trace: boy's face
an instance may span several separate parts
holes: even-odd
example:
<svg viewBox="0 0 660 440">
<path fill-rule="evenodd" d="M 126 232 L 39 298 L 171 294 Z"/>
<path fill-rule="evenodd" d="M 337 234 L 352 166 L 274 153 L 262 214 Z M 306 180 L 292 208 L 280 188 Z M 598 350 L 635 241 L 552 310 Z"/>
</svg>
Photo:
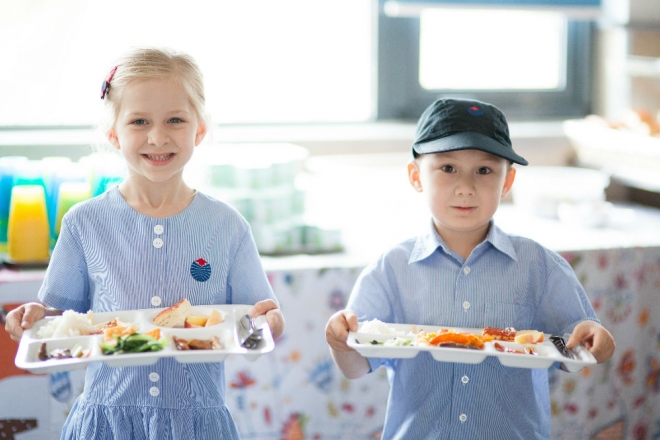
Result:
<svg viewBox="0 0 660 440">
<path fill-rule="evenodd" d="M 486 237 L 489 222 L 498 207 L 501 200 L 510 191 L 515 175 L 515 169 L 511 167 L 507 160 L 479 150 L 460 150 L 449 152 L 426 154 L 410 162 L 408 166 L 409 180 L 414 189 L 423 194 L 433 217 L 436 229 L 446 240 L 451 234 L 464 236 L 468 233 L 474 239 L 481 240 Z"/>
</svg>

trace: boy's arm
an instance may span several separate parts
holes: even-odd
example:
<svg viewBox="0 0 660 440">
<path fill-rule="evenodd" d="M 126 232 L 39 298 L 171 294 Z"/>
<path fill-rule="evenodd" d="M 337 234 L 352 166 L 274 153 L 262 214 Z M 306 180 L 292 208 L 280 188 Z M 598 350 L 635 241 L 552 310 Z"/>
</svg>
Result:
<svg viewBox="0 0 660 440">
<path fill-rule="evenodd" d="M 336 364 L 347 379 L 354 379 L 359 378 L 367 374 L 371 369 L 370 365 L 366 358 L 353 349 L 349 347 L 346 343 L 349 331 L 357 331 L 358 327 L 358 320 L 356 314 L 351 310 L 346 309 L 335 313 L 329 320 L 326 326 L 326 339 L 330 347 L 331 355 Z"/>
<path fill-rule="evenodd" d="M 571 348 L 582 342 L 596 359 L 598 363 L 603 363 L 611 358 L 615 350 L 615 342 L 609 331 L 595 321 L 585 320 L 576 325 L 567 343 L 567 347 Z"/>
</svg>

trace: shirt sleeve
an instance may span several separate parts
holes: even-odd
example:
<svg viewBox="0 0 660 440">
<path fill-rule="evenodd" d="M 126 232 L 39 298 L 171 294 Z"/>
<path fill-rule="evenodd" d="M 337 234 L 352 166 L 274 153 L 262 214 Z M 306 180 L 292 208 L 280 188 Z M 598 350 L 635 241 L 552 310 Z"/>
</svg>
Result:
<svg viewBox="0 0 660 440">
<path fill-rule="evenodd" d="M 385 258 L 383 256 L 380 260 L 364 269 L 358 278 L 347 303 L 347 308 L 353 310 L 356 314 L 359 322 L 370 320 L 377 319 L 383 322 L 392 323 L 396 322 L 396 319 L 392 303 L 394 297 L 387 275 Z M 393 359 L 377 358 L 367 358 L 371 368 L 371 373 L 381 366 L 388 366 L 394 368 L 395 364 Z"/>
<path fill-rule="evenodd" d="M 259 301 L 267 299 L 273 299 L 280 306 L 264 271 L 256 245 L 250 231 L 249 227 L 247 227 L 239 240 L 235 254 L 231 264 L 227 279 L 228 299 L 228 303 L 241 304 L 248 304 L 252 305 Z"/>
<path fill-rule="evenodd" d="M 534 328 L 543 328 L 554 334 L 561 335 L 572 332 L 575 326 L 581 321 L 590 320 L 600 323 L 585 291 L 572 268 L 564 258 L 553 252 L 549 252 L 547 264 L 548 270 L 544 293 L 539 306 Z"/>
<path fill-rule="evenodd" d="M 78 233 L 66 214 L 62 220 L 61 231 L 54 249 L 41 287 L 37 296 L 45 305 L 61 310 L 73 310 L 84 314 L 90 309 L 89 292 L 89 283 L 87 275 L 87 268 Z"/>
</svg>

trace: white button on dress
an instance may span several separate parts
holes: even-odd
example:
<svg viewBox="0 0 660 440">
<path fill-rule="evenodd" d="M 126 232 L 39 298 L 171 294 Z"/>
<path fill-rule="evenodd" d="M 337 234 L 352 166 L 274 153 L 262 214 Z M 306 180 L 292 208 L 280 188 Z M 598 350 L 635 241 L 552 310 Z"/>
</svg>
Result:
<svg viewBox="0 0 660 440">
<path fill-rule="evenodd" d="M 466 312 L 471 306 L 471 305 L 469 301 L 464 301 L 462 305 L 463 308 Z"/>
<path fill-rule="evenodd" d="M 461 382 L 464 384 L 467 384 L 469 381 L 469 377 L 466 375 L 465 375 L 461 378 Z"/>
<path fill-rule="evenodd" d="M 149 374 L 149 379 L 153 382 L 157 382 L 159 379 L 159 374 L 155 372 L 153 372 Z"/>
<path fill-rule="evenodd" d="M 160 297 L 158 296 L 154 296 L 151 298 L 151 302 L 152 306 L 157 307 L 161 305 L 162 301 Z"/>
<path fill-rule="evenodd" d="M 163 245 L 163 240 L 159 238 L 157 238 L 153 240 L 153 246 L 156 248 L 161 248 Z"/>
<path fill-rule="evenodd" d="M 467 416 L 466 414 L 462 414 L 459 416 L 459 420 L 462 422 L 465 422 L 467 420 Z"/>
<path fill-rule="evenodd" d="M 471 271 L 470 267 L 467 266 L 463 268 L 463 271 L 465 275 L 468 275 Z"/>
<path fill-rule="evenodd" d="M 155 234 L 159 235 L 163 233 L 164 231 L 164 227 L 161 225 L 156 225 L 153 230 Z"/>
<path fill-rule="evenodd" d="M 159 388 L 154 386 L 149 389 L 149 392 L 151 396 L 156 397 L 160 394 L 160 392 Z"/>
</svg>

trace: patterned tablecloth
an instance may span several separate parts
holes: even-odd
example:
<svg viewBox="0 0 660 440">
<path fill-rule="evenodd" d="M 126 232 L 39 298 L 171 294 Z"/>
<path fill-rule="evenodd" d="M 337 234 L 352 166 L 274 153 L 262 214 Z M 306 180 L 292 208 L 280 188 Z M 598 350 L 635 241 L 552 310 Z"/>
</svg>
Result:
<svg viewBox="0 0 660 440">
<path fill-rule="evenodd" d="M 325 324 L 332 313 L 342 308 L 363 265 L 342 256 L 328 258 L 305 257 L 265 261 L 267 272 L 287 320 L 287 330 L 274 351 L 252 362 L 240 357 L 229 357 L 227 361 L 227 401 L 244 439 L 377 439 L 382 428 L 389 387 L 385 371 L 381 369 L 359 380 L 350 381 L 343 378 L 331 360 L 324 335 Z M 660 231 L 660 214 L 654 212 L 647 220 L 654 223 L 655 235 L 645 242 L 633 242 L 619 248 L 612 242 L 603 250 L 577 241 L 559 251 L 571 264 L 585 288 L 602 322 L 613 334 L 617 343 L 616 353 L 609 362 L 572 374 L 553 369 L 550 376 L 554 439 L 622 438 L 638 440 L 660 438 Z M 82 386 L 82 371 L 38 376 L 24 373 L 12 366 L 15 345 L 0 331 L 0 395 L 5 396 L 0 402 L 0 438 L 33 439 L 57 438 L 61 424 Z M 37 274 L 31 277 L 0 277 L 0 302 L 6 309 L 33 298 L 40 282 Z M 552 242 L 552 238 L 541 233 L 540 237 Z M 514 225 L 503 217 L 501 224 Z"/>
</svg>

